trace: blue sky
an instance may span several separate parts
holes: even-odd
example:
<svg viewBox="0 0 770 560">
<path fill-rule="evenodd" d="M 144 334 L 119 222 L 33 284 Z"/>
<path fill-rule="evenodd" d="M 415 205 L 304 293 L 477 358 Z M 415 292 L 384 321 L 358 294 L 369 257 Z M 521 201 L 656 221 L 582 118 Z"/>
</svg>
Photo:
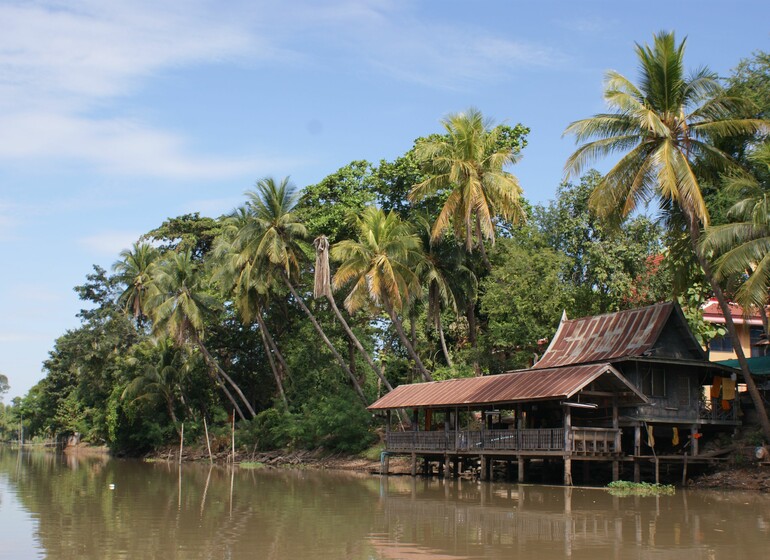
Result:
<svg viewBox="0 0 770 560">
<path fill-rule="evenodd" d="M 675 30 L 679 37 L 688 36 L 687 63 L 690 68 L 706 65 L 723 75 L 755 50 L 770 50 L 770 6 L 765 2 L 722 1 L 572 2 L 341 0 L 268 2 L 52 0 L 24 1 L 0 0 L 0 261 L 0 370 L 12 384 L 6 400 L 24 393 L 42 377 L 41 365 L 59 335 L 79 324 L 74 314 L 83 306 L 72 290 L 96 264 L 109 269 L 120 251 L 168 217 L 194 211 L 214 217 L 233 209 L 259 177 L 290 175 L 299 187 L 314 183 L 355 159 L 393 159 L 408 150 L 415 138 L 437 131 L 444 115 L 475 106 L 498 122 L 522 123 L 533 129 L 521 162 L 514 167 L 529 200 L 543 203 L 553 197 L 574 142 L 560 136 L 567 124 L 602 110 L 602 76 L 610 68 L 635 78 L 634 42 L 649 42 L 656 31 Z"/>
</svg>

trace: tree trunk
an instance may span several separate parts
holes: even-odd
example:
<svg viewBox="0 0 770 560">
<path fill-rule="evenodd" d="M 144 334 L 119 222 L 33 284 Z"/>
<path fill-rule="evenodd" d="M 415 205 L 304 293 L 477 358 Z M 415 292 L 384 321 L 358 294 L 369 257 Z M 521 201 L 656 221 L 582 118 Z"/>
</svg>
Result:
<svg viewBox="0 0 770 560">
<path fill-rule="evenodd" d="M 326 298 L 330 305 L 336 317 L 342 326 L 350 340 L 352 341 L 360 353 L 388 391 L 392 391 L 393 388 L 385 376 L 383 371 L 374 362 L 359 340 L 355 335 L 336 304 L 333 295 L 327 293 Z"/>
<path fill-rule="evenodd" d="M 478 239 L 478 246 L 482 259 L 484 265 L 488 271 L 492 271 L 492 267 L 487 255 L 481 230 L 480 220 L 478 216 L 476 216 L 476 231 Z"/>
<path fill-rule="evenodd" d="M 770 443 L 770 423 L 764 403 L 749 370 L 747 361 L 739 340 L 728 302 L 721 288 L 712 272 L 710 263 L 702 254 L 699 246 L 700 230 L 697 218 L 687 213 L 689 224 L 691 243 L 696 256 L 713 291 L 725 319 L 725 325 L 739 363 L 743 378 L 758 414 L 765 441 Z"/>
<path fill-rule="evenodd" d="M 349 378 L 355 390 L 366 408 L 369 404 L 357 379 L 350 370 L 344 359 L 338 352 L 326 335 L 314 316 L 297 292 L 285 274 L 281 270 L 281 278 L 290 291 L 292 295 L 311 322 L 316 331 Z"/>
<path fill-rule="evenodd" d="M 478 346 L 476 329 L 475 302 L 473 301 L 468 301 L 466 308 L 466 317 L 468 321 L 469 335 L 469 339 L 473 353 L 473 358 L 472 363 L 475 375 L 479 378 L 482 374 L 478 360 L 477 351 Z"/>
<path fill-rule="evenodd" d="M 449 367 L 454 367 L 449 353 L 447 348 L 444 334 L 443 327 L 440 316 L 438 316 L 436 320 L 436 327 L 439 337 L 441 348 L 446 362 Z"/>
<path fill-rule="evenodd" d="M 285 410 L 288 411 L 288 402 L 285 393 L 282 380 L 274 359 L 271 345 L 269 343 L 266 334 L 267 330 L 261 315 L 261 309 L 258 309 L 255 315 L 258 323 L 261 337 L 271 370 L 273 374 L 277 389 L 284 405 Z"/>
<path fill-rule="evenodd" d="M 174 411 L 173 402 L 170 398 L 165 398 L 168 412 L 176 430 L 177 434 L 181 437 L 181 433 L 178 424 L 178 420 Z"/>
<path fill-rule="evenodd" d="M 208 351 L 199 336 L 195 333 L 194 338 L 195 343 L 199 346 L 206 362 L 209 367 L 214 369 L 217 375 L 223 377 L 237 393 L 253 418 L 257 415 L 245 397 L 240 389 L 215 360 Z M 234 405 L 242 420 L 245 420 L 245 417 L 227 388 L 222 383 L 220 386 Z"/>
<path fill-rule="evenodd" d="M 401 340 L 410 356 L 416 363 L 418 370 L 425 381 L 433 381 L 431 374 L 426 368 L 414 349 L 405 333 L 401 322 L 390 303 L 389 298 L 384 293 L 383 298 L 383 304 Z"/>
</svg>

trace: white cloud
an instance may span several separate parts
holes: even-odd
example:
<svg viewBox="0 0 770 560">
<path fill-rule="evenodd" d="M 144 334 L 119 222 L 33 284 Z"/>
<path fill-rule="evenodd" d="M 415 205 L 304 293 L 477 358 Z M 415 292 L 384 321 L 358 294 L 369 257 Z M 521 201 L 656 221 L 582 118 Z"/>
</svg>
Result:
<svg viewBox="0 0 770 560">
<path fill-rule="evenodd" d="M 86 0 L 50 1 L 0 4 L 0 19 L 3 23 L 0 45 L 0 159 L 28 164 L 30 160 L 51 162 L 72 161 L 89 163 L 102 171 L 182 178 L 202 178 L 238 175 L 254 167 L 246 157 L 197 157 L 181 135 L 161 130 L 149 123 L 104 110 L 112 101 L 140 89 L 144 81 L 163 70 L 186 65 L 242 58 L 256 59 L 282 56 L 280 52 L 259 40 L 241 22 L 228 20 L 216 4 L 139 2 L 124 3 Z M 93 117 L 96 110 L 109 116 Z"/>
</svg>

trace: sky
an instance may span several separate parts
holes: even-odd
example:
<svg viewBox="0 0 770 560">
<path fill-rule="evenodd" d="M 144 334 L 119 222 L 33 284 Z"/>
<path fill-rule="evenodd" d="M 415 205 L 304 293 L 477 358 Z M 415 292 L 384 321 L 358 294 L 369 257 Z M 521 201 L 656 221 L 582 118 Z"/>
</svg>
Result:
<svg viewBox="0 0 770 560">
<path fill-rule="evenodd" d="M 0 369 L 12 386 L 4 401 L 23 395 L 45 375 L 41 367 L 59 336 L 79 325 L 76 313 L 84 306 L 73 290 L 97 264 L 109 271 L 121 251 L 169 217 L 195 212 L 216 218 L 244 202 L 243 193 L 262 177 L 290 177 L 299 188 L 315 183 L 353 160 L 392 160 L 410 149 L 415 138 L 439 131 L 444 116 L 475 106 L 497 123 L 524 124 L 532 130 L 521 161 L 512 168 L 530 202 L 547 204 L 563 179 L 563 164 L 576 145 L 561 134 L 570 122 L 603 111 L 602 78 L 609 68 L 634 79 L 637 74 L 634 44 L 651 42 L 653 34 L 665 29 L 687 39 L 686 63 L 689 69 L 707 66 L 722 76 L 757 50 L 770 50 L 770 3 L 762 1 L 650 0 L 643 3 L 591 1 L 343 0 L 229 1 L 0 0 L 0 264 Z"/>
</svg>

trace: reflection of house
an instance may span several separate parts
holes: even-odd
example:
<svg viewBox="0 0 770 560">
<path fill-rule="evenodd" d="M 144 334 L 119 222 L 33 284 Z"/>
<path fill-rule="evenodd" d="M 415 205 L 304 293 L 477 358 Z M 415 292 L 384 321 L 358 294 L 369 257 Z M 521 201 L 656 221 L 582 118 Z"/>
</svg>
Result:
<svg viewBox="0 0 770 560">
<path fill-rule="evenodd" d="M 738 337 L 746 357 L 757 357 L 766 355 L 767 341 L 763 336 L 764 331 L 762 317 L 759 310 L 752 310 L 748 315 L 744 314 L 743 308 L 735 303 L 730 303 L 731 314 L 736 327 Z M 716 361 L 736 358 L 730 338 L 726 335 L 714 339 L 709 344 L 710 359 Z M 703 314 L 704 320 L 710 323 L 721 325 L 725 324 L 724 315 L 716 299 L 712 298 L 703 306 Z"/>
<path fill-rule="evenodd" d="M 639 462 L 654 459 L 657 465 L 661 455 L 673 460 L 698 453 L 699 436 L 739 425 L 731 368 L 708 362 L 706 355 L 693 336 L 677 303 L 666 303 L 633 310 L 572 320 L 563 319 L 544 356 L 533 368 L 495 376 L 400 386 L 370 406 L 371 411 L 413 410 L 413 431 L 387 433 L 387 451 L 392 454 L 411 454 L 415 473 L 417 455 L 438 462 L 447 474 L 453 460 L 456 471 L 463 461 L 480 459 L 482 477 L 487 477 L 491 461 L 516 461 L 519 480 L 523 480 L 526 462 L 534 458 L 564 461 L 564 482 L 570 485 L 572 461 L 611 461 L 615 479 L 624 463 L 634 463 L 634 477 L 639 479 Z M 720 378 L 721 392 L 713 399 L 703 399 L 703 386 L 712 385 L 715 378 Z"/>
</svg>

